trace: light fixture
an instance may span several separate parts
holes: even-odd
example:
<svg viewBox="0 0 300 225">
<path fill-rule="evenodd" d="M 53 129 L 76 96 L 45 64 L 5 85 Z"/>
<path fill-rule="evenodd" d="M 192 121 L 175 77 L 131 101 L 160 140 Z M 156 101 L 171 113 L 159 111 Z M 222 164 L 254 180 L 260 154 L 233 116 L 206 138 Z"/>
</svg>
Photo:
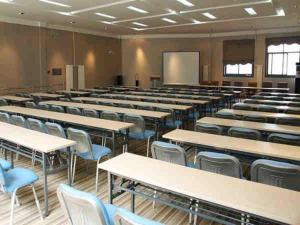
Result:
<svg viewBox="0 0 300 225">
<path fill-rule="evenodd" d="M 194 19 L 192 19 L 192 22 L 195 24 L 200 24 L 202 23 L 198 20 Z"/>
<path fill-rule="evenodd" d="M 248 8 L 244 8 L 245 11 L 250 15 L 257 15 L 256 11 L 252 8 L 250 7 Z"/>
<path fill-rule="evenodd" d="M 210 19 L 216 19 L 216 17 L 210 13 L 208 12 L 203 13 L 201 14 L 203 15 Z"/>
<path fill-rule="evenodd" d="M 64 12 L 58 11 L 57 13 L 61 15 L 68 16 L 72 16 L 73 15 L 72 12 Z"/>
<path fill-rule="evenodd" d="M 132 24 L 143 27 L 148 27 L 148 25 L 142 23 L 136 22 L 132 22 Z"/>
<path fill-rule="evenodd" d="M 128 6 L 127 8 L 134 11 L 145 14 L 148 13 L 148 12 L 142 9 L 132 6 Z"/>
<path fill-rule="evenodd" d="M 13 0 L 0 0 L 0 3 L 13 3 Z"/>
<path fill-rule="evenodd" d="M 175 24 L 173 23 L 177 23 L 177 22 L 168 18 L 162 18 L 162 20 L 167 22 L 171 23 Z"/>
<path fill-rule="evenodd" d="M 188 7 L 192 7 L 195 5 L 190 2 L 186 0 L 176 0 L 179 2 Z"/>
<path fill-rule="evenodd" d="M 113 22 L 105 21 L 100 21 L 101 23 L 108 24 L 113 24 Z"/>
<path fill-rule="evenodd" d="M 72 6 L 64 4 L 59 2 L 48 0 L 39 0 L 40 2 L 44 2 L 45 3 L 54 5 L 68 8 L 72 8 L 70 7 Z"/>
<path fill-rule="evenodd" d="M 136 28 L 134 27 L 130 29 L 132 29 L 137 31 L 141 31 L 145 29 L 141 28 Z"/>
<path fill-rule="evenodd" d="M 96 15 L 108 18 L 112 19 L 116 19 L 116 17 L 109 15 L 101 13 L 95 13 Z"/>
</svg>

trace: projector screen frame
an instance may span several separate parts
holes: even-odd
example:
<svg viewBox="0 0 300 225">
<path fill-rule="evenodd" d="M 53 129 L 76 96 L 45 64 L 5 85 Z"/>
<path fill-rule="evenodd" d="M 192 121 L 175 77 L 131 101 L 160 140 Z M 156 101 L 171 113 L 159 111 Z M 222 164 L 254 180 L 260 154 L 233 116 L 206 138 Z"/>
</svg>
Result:
<svg viewBox="0 0 300 225">
<path fill-rule="evenodd" d="M 201 79 L 200 75 L 201 59 L 201 55 L 199 50 L 184 50 L 172 51 L 168 50 L 166 51 L 162 51 L 161 56 L 161 84 L 164 85 L 189 85 L 189 86 L 192 84 L 164 84 L 164 54 L 167 53 L 185 52 L 191 52 L 195 53 L 194 52 L 198 53 L 199 57 L 199 61 L 198 76 L 198 83 L 197 85 L 201 84 L 200 83 L 200 79 Z"/>
</svg>

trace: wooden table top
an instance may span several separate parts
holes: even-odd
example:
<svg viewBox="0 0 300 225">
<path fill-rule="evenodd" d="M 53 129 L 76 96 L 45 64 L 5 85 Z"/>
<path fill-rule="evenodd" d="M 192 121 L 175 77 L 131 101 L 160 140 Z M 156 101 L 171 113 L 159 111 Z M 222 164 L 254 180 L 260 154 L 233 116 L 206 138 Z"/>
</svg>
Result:
<svg viewBox="0 0 300 225">
<path fill-rule="evenodd" d="M 208 95 L 202 95 L 198 93 L 192 94 L 174 93 L 170 93 L 152 92 L 129 92 L 136 95 L 137 97 L 138 95 L 142 97 L 146 94 L 155 96 L 159 96 L 164 97 L 173 96 L 179 99 L 184 99 L 184 97 L 188 98 L 185 100 L 189 100 L 189 97 L 199 97 L 206 98 L 212 100 L 219 100 L 223 98 L 224 97 L 218 96 Z M 123 93 L 126 94 L 126 93 L 127 92 Z M 224 93 L 223 95 L 225 95 Z M 232 95 L 231 93 L 230 95 Z"/>
<path fill-rule="evenodd" d="M 273 92 L 260 92 L 256 94 L 259 95 L 264 95 L 262 96 L 266 95 L 269 96 L 267 95 L 280 96 L 285 96 L 298 97 L 296 96 L 300 97 L 300 94 L 294 93 L 289 93 Z"/>
<path fill-rule="evenodd" d="M 0 98 L 4 99 L 8 101 L 17 102 L 24 102 L 33 100 L 30 98 L 15 96 L 5 95 L 7 96 L 0 96 Z"/>
<path fill-rule="evenodd" d="M 51 105 L 56 105 L 66 107 L 75 107 L 83 109 L 93 109 L 97 111 L 107 111 L 125 114 L 129 114 L 138 115 L 145 117 L 162 119 L 171 115 L 170 113 L 164 112 L 153 111 L 145 110 L 131 109 L 118 107 L 114 107 L 101 105 L 89 104 L 72 102 L 56 101 L 45 101 L 42 103 L 45 103 Z"/>
<path fill-rule="evenodd" d="M 60 93 L 67 93 L 79 95 L 86 95 L 90 94 L 90 92 L 80 91 L 74 91 L 63 90 L 59 91 L 56 92 Z"/>
<path fill-rule="evenodd" d="M 65 96 L 63 95 L 55 94 L 45 93 L 39 92 L 35 92 L 37 93 L 31 93 L 32 96 L 38 96 L 46 98 L 61 98 Z"/>
<path fill-rule="evenodd" d="M 40 152 L 48 153 L 57 150 L 72 146 L 77 143 L 74 141 L 39 132 L 24 128 L 6 123 L 0 122 L 0 139 L 5 140 L 18 145 L 34 150 Z"/>
<path fill-rule="evenodd" d="M 231 177 L 213 173 L 197 169 L 182 166 L 129 153 L 125 153 L 99 164 L 99 168 L 109 172 L 115 175 L 130 179 L 159 189 L 168 190 L 174 193 L 219 205 L 228 208 L 233 209 L 288 224 L 300 224 L 300 209 L 298 206 L 300 199 L 300 192 L 290 190 Z"/>
<path fill-rule="evenodd" d="M 256 109 L 259 107 L 266 106 L 266 107 L 271 106 L 281 111 L 290 110 L 299 110 L 300 112 L 300 107 L 296 107 L 285 105 L 279 105 L 263 104 L 258 104 L 242 103 L 237 103 L 233 105 L 240 105 L 249 106 Z"/>
<path fill-rule="evenodd" d="M 279 125 L 281 124 L 266 123 L 247 121 L 230 119 L 226 119 L 213 117 L 205 117 L 198 120 L 197 123 L 201 123 L 212 124 L 221 126 L 232 127 L 239 127 L 253 129 L 261 131 L 262 131 L 291 134 L 300 135 L 300 128 L 299 126 Z"/>
<path fill-rule="evenodd" d="M 88 127 L 93 128 L 106 130 L 113 131 L 119 131 L 135 126 L 133 125 L 135 124 L 116 121 L 94 118 L 63 113 L 49 111 L 22 107 L 14 106 L 2 106 L 1 108 L 0 106 L 0 111 L 2 111 L 10 113 L 20 114 L 28 116 L 32 116 L 38 118 L 42 118 L 47 120 L 51 120 L 65 122 L 71 124 Z"/>
<path fill-rule="evenodd" d="M 278 100 L 275 98 L 280 98 L 284 100 L 285 101 L 291 101 L 295 102 L 296 101 L 300 102 L 300 97 L 287 96 L 283 97 L 285 96 L 268 96 L 258 95 L 254 95 L 250 98 L 253 99 L 258 99 L 255 97 L 263 98 L 258 100 L 268 100 L 281 101 L 283 100 Z"/>
<path fill-rule="evenodd" d="M 287 105 L 291 103 L 299 103 L 300 105 L 300 102 L 295 101 L 279 100 L 262 99 L 261 99 L 244 99 L 244 101 L 247 100 L 253 100 L 259 103 L 271 103 L 269 104 L 273 103 L 277 104 L 275 103 L 280 103 L 282 105 Z"/>
<path fill-rule="evenodd" d="M 136 98 L 145 99 L 159 100 L 172 101 L 183 103 L 188 103 L 201 105 L 210 103 L 208 102 L 210 101 L 204 100 L 187 99 L 181 98 L 175 98 L 163 97 L 145 96 L 140 93 L 142 95 L 135 95 L 117 94 L 105 94 L 100 96 L 105 96 L 122 97 L 126 97 L 136 99 Z"/>
<path fill-rule="evenodd" d="M 296 114 L 279 113 L 265 112 L 258 111 L 242 110 L 227 109 L 223 109 L 218 112 L 227 112 L 232 113 L 236 115 L 243 115 L 241 116 L 250 115 L 262 116 L 264 117 L 273 118 L 275 119 L 280 117 L 281 118 L 285 118 L 289 117 L 292 118 L 296 118 L 300 119 L 300 115 Z"/>
<path fill-rule="evenodd" d="M 300 162 L 300 147 L 298 146 L 288 145 L 269 142 L 253 140 L 249 139 L 239 138 L 228 136 L 211 134 L 179 129 L 177 129 L 163 135 L 163 138 L 169 139 L 174 141 L 196 145 L 201 145 L 210 146 L 216 148 L 216 150 L 220 149 L 225 150 L 229 150 L 234 152 L 243 153 L 247 155 L 258 155 L 264 157 L 272 157 L 282 159 L 295 161 Z"/>
<path fill-rule="evenodd" d="M 76 97 L 78 98 L 73 98 L 74 100 L 89 101 L 93 101 L 109 103 L 116 103 L 116 104 L 120 103 L 125 104 L 129 104 L 143 106 L 148 106 L 155 107 L 172 109 L 177 110 L 186 111 L 192 109 L 192 106 L 186 105 L 167 104 L 159 103 L 147 102 L 137 101 L 123 100 L 115 99 L 101 98 L 83 97 Z"/>
</svg>

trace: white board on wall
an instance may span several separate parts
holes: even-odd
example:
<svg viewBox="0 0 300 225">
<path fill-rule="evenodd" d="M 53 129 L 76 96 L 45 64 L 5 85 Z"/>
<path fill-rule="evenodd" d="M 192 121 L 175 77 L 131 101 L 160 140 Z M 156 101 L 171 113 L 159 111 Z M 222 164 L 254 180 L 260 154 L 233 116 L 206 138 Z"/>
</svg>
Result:
<svg viewBox="0 0 300 225">
<path fill-rule="evenodd" d="M 163 52 L 163 84 L 171 84 L 192 85 L 198 85 L 199 83 L 200 60 L 200 52 L 198 51 L 186 52 L 183 51 L 179 52 Z"/>
</svg>

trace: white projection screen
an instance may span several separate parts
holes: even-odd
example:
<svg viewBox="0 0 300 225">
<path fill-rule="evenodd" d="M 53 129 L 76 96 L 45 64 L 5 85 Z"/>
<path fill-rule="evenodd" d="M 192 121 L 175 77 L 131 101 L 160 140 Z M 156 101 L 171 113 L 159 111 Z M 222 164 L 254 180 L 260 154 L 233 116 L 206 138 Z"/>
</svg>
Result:
<svg viewBox="0 0 300 225">
<path fill-rule="evenodd" d="M 198 85 L 199 83 L 200 60 L 200 51 L 190 51 L 192 52 L 184 51 L 179 52 L 163 52 L 163 83 L 166 85 L 170 85 L 174 84 L 179 85 Z"/>
</svg>

